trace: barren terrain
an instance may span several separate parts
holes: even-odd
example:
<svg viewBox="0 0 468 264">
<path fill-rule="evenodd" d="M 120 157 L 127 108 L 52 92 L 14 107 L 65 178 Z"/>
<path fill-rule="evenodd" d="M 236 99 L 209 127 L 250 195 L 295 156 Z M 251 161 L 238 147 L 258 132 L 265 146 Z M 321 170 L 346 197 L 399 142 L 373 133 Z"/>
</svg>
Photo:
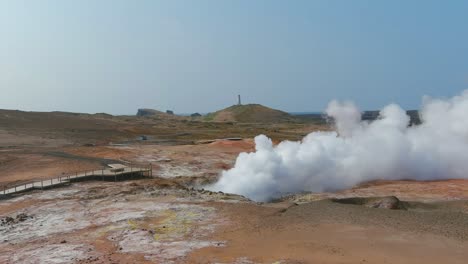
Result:
<svg viewBox="0 0 468 264">
<path fill-rule="evenodd" d="M 276 143 L 283 139 L 298 140 L 304 135 L 318 129 L 329 129 L 328 126 L 302 122 L 244 124 L 228 122 L 202 122 L 188 118 L 115 117 L 102 114 L 94 115 L 63 113 L 28 113 L 16 111 L 0 111 L 0 187 L 6 187 L 19 183 L 105 167 L 110 163 L 153 165 L 153 178 L 118 182 L 95 181 L 70 184 L 60 188 L 19 194 L 0 201 L 0 263 L 465 263 L 468 258 L 468 180 L 454 180 L 424 182 L 408 181 L 379 181 L 364 183 L 351 189 L 337 192 L 292 194 L 268 203 L 257 203 L 238 195 L 204 191 L 202 185 L 216 181 L 221 171 L 232 167 L 238 154 L 255 150 L 252 137 L 262 133 L 272 137 Z M 397 210 L 367 206 L 388 196 L 396 196 L 403 206 Z"/>
</svg>

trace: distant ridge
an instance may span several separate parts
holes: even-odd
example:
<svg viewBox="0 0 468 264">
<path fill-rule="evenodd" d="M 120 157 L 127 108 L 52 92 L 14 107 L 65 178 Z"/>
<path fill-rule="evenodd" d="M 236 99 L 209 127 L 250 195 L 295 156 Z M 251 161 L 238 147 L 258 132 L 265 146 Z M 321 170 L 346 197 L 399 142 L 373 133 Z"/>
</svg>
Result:
<svg viewBox="0 0 468 264">
<path fill-rule="evenodd" d="M 327 117 L 326 113 L 314 112 L 295 112 L 290 114 L 302 120 L 312 121 L 318 123 L 322 122 L 323 123 L 327 122 L 328 117 Z M 369 110 L 361 112 L 361 120 L 366 121 L 373 121 L 378 119 L 381 111 L 375 110 Z M 406 113 L 410 118 L 410 125 L 416 125 L 421 124 L 421 120 L 420 115 L 418 110 L 407 110 Z"/>
<path fill-rule="evenodd" d="M 143 108 L 142 109 L 138 109 L 137 114 L 135 115 L 140 116 L 147 116 L 164 115 L 168 115 L 167 113 L 153 109 Z"/>
<path fill-rule="evenodd" d="M 420 115 L 418 110 L 407 110 L 406 113 L 410 118 L 410 124 L 415 125 L 421 124 L 421 120 Z M 361 116 L 362 120 L 366 120 L 371 121 L 375 120 L 379 118 L 380 111 L 364 111 Z"/>
</svg>

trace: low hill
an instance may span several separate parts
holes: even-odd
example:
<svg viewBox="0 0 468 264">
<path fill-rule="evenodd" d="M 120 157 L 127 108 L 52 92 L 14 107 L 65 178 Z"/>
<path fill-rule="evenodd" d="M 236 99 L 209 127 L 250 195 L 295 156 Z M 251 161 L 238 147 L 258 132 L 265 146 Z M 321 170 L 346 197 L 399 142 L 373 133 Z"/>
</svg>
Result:
<svg viewBox="0 0 468 264">
<path fill-rule="evenodd" d="M 164 115 L 168 115 L 164 112 L 153 109 L 138 109 L 137 116 L 147 116 Z"/>
<path fill-rule="evenodd" d="M 264 123 L 292 121 L 294 117 L 287 113 L 282 111 L 266 107 L 262 105 L 258 104 L 250 104 L 246 105 L 235 105 L 213 113 L 208 114 L 205 118 L 206 121 L 225 122 L 237 122 L 250 123 L 257 122 Z"/>
</svg>

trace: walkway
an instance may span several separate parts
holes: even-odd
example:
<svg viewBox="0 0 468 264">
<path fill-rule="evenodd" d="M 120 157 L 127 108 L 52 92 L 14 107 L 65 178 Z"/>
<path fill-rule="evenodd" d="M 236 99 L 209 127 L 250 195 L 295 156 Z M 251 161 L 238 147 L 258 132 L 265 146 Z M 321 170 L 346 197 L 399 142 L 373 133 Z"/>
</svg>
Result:
<svg viewBox="0 0 468 264">
<path fill-rule="evenodd" d="M 89 180 L 117 181 L 119 180 L 136 178 L 147 177 L 151 177 L 152 173 L 152 166 L 141 168 L 143 167 L 121 166 L 123 167 L 89 171 L 65 176 L 27 183 L 20 184 L 15 186 L 6 188 L 0 191 L 0 199 L 13 194 L 39 189 L 47 189 L 56 187 L 73 182 Z"/>
</svg>

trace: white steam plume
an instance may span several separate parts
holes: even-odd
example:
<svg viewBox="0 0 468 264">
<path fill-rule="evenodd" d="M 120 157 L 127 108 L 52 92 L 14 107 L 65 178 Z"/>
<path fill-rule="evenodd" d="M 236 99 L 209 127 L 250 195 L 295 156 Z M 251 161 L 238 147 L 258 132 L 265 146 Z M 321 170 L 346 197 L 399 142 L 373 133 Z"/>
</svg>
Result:
<svg viewBox="0 0 468 264">
<path fill-rule="evenodd" d="M 276 146 L 264 134 L 255 138 L 256 152 L 239 154 L 234 168 L 223 172 L 218 182 L 207 188 L 211 190 L 240 194 L 257 201 L 265 201 L 289 193 L 304 191 L 318 192 L 348 188 L 365 181 L 381 179 L 394 180 L 401 179 L 428 180 L 458 178 L 468 178 L 468 89 L 460 95 L 447 100 L 424 98 L 420 114 L 422 125 L 408 127 L 410 119 L 398 105 L 391 104 L 381 110 L 379 119 L 370 123 L 360 120 L 360 111 L 351 103 L 330 102 L 326 113 L 335 119 L 337 132 L 312 132 L 299 142 L 285 141 Z"/>
</svg>

